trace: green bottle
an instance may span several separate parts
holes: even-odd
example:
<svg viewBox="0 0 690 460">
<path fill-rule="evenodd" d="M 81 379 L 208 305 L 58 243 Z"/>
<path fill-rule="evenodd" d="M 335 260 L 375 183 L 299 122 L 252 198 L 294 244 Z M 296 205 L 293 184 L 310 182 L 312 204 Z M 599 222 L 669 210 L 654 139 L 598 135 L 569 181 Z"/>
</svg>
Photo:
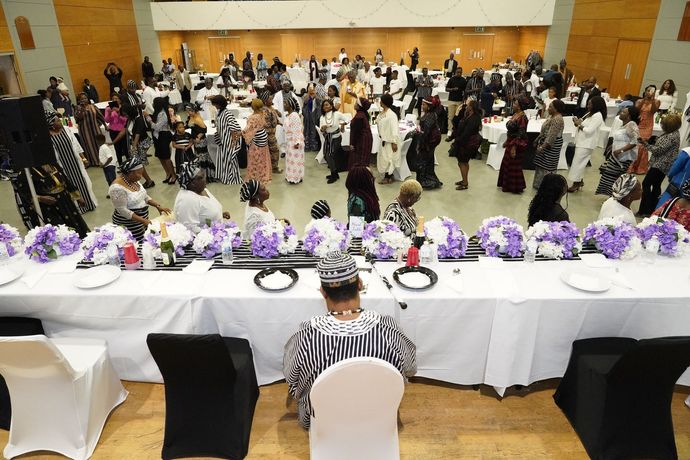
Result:
<svg viewBox="0 0 690 460">
<path fill-rule="evenodd" d="M 174 266 L 176 260 L 175 249 L 173 244 L 168 235 L 167 230 L 165 223 L 161 223 L 161 239 L 160 248 L 162 257 L 163 265 L 166 266 Z"/>
</svg>

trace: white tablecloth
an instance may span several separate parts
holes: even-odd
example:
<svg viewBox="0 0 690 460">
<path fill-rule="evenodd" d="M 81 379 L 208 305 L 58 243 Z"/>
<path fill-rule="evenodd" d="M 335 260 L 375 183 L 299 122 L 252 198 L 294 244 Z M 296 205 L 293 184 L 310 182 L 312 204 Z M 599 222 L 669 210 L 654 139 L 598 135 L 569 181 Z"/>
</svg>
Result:
<svg viewBox="0 0 690 460">
<path fill-rule="evenodd" d="M 418 376 L 461 384 L 489 384 L 501 393 L 506 387 L 564 375 L 573 339 L 603 336 L 620 336 L 642 338 L 690 334 L 690 283 L 690 259 L 659 259 L 654 266 L 637 261 L 613 262 L 634 290 L 614 285 L 607 293 L 595 294 L 578 291 L 564 284 L 559 278 L 564 270 L 584 267 L 584 261 L 501 262 L 501 268 L 484 268 L 477 262 L 441 263 L 432 267 L 439 275 L 439 283 L 429 291 L 415 292 L 394 287 L 393 294 L 409 306 L 403 311 L 374 273 L 362 302 L 364 307 L 394 316 L 417 346 Z M 115 368 L 122 379 L 160 382 L 160 374 L 145 344 L 148 332 L 186 333 L 215 333 L 246 338 L 251 342 L 259 384 L 265 384 L 282 378 L 282 357 L 284 344 L 301 322 L 325 311 L 324 302 L 316 288 L 316 275 L 313 269 L 300 269 L 300 280 L 294 288 L 280 294 L 268 294 L 253 284 L 254 270 L 213 270 L 201 276 L 175 272 L 124 272 L 116 282 L 96 290 L 80 290 L 72 286 L 72 278 L 84 272 L 47 274 L 30 290 L 21 279 L 0 287 L 2 314 L 39 317 L 49 337 L 89 337 L 106 339 Z M 389 279 L 397 263 L 377 263 L 377 270 Z M 616 276 L 613 268 L 595 269 L 605 276 Z M 681 377 L 679 384 L 690 385 L 690 370 Z M 463 271 L 459 277 L 453 277 L 452 270 L 457 267 Z M 42 268 L 31 261 L 30 273 Z"/>
</svg>

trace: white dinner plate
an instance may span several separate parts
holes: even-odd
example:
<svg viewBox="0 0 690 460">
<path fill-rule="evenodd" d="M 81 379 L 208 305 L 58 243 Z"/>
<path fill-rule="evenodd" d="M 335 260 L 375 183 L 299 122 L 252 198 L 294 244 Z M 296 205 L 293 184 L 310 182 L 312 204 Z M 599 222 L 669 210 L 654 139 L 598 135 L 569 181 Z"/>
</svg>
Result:
<svg viewBox="0 0 690 460">
<path fill-rule="evenodd" d="M 100 265 L 88 269 L 84 271 L 78 271 L 74 276 L 73 283 L 77 288 L 86 289 L 91 289 L 104 286 L 118 279 L 121 274 L 120 268 L 109 265 Z"/>
<path fill-rule="evenodd" d="M 17 265 L 16 263 L 12 265 L 0 266 L 0 285 L 7 284 L 17 279 L 22 276 L 24 272 L 24 268 Z"/>
<path fill-rule="evenodd" d="M 607 291 L 611 288 L 612 282 L 609 278 L 589 269 L 569 269 L 561 273 L 561 280 L 572 287 L 587 292 L 603 292 Z"/>
</svg>

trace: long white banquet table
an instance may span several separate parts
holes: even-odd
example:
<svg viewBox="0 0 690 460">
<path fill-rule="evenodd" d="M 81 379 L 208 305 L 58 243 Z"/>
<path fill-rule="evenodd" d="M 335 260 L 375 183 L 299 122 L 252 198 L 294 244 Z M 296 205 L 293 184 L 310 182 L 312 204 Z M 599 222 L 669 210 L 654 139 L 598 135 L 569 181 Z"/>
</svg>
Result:
<svg viewBox="0 0 690 460">
<path fill-rule="evenodd" d="M 490 265 L 475 261 L 443 262 L 431 266 L 439 274 L 439 283 L 428 291 L 410 291 L 394 286 L 391 294 L 378 277 L 377 272 L 393 281 L 392 272 L 399 266 L 393 262 L 377 262 L 371 275 L 369 287 L 362 299 L 364 307 L 394 316 L 417 346 L 418 376 L 459 384 L 489 384 L 501 395 L 508 386 L 563 376 L 574 339 L 602 336 L 649 337 L 690 335 L 690 259 L 659 258 L 653 266 L 638 260 L 613 262 L 613 267 L 596 269 L 603 275 L 618 280 L 607 293 L 594 294 L 575 290 L 559 280 L 563 270 L 584 268 L 584 261 L 539 261 L 530 264 L 513 260 Z M 40 317 L 49 336 L 96 337 L 106 339 L 117 371 L 121 379 L 160 382 L 160 375 L 145 345 L 146 335 L 151 332 L 214 334 L 247 338 L 252 345 L 259 384 L 266 384 L 281 379 L 283 346 L 301 322 L 325 311 L 314 269 L 297 269 L 301 280 L 291 290 L 278 294 L 265 293 L 253 284 L 254 269 L 215 269 L 203 275 L 189 275 L 180 271 L 126 272 L 115 282 L 97 290 L 80 290 L 72 285 L 72 278 L 80 273 L 49 273 L 31 290 L 21 279 L 0 287 L 1 314 Z M 679 384 L 690 385 L 690 370 L 679 379 Z M 406 301 L 407 309 L 401 309 L 397 301 Z"/>
</svg>

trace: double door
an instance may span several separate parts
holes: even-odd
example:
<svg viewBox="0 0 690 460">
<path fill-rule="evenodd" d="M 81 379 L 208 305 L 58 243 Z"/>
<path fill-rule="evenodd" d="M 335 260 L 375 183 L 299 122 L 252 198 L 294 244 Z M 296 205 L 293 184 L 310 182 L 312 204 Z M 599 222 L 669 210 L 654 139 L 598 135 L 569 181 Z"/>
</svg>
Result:
<svg viewBox="0 0 690 460">
<path fill-rule="evenodd" d="M 623 40 L 619 40 L 610 81 L 607 92 L 613 97 L 622 96 L 626 94 L 641 95 L 641 86 L 643 79 L 650 47 L 650 41 Z"/>
</svg>

